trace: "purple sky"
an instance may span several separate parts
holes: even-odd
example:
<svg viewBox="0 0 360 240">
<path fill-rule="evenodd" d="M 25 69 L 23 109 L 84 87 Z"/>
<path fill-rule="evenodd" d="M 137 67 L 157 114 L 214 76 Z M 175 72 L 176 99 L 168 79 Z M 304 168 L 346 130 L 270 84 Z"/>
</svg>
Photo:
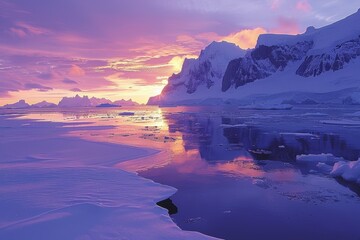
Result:
<svg viewBox="0 0 360 240">
<path fill-rule="evenodd" d="M 231 41 L 244 48 L 253 47 L 258 35 L 265 32 L 294 34 L 303 32 L 310 25 L 321 27 L 341 19 L 357 11 L 360 5 L 360 0 L 353 1 L 337 0 L 257 0 L 250 1 L 236 0 L 192 0 L 65 0 L 58 1 L 37 0 L 0 0 L 0 105 L 22 99 L 32 103 L 45 99 L 57 103 L 62 96 L 71 96 L 76 94 L 103 97 L 113 99 L 132 98 L 140 102 L 146 102 L 149 96 L 158 95 L 166 82 L 166 78 L 174 72 L 178 71 L 184 58 L 198 55 L 199 51 L 213 40 L 224 40 Z"/>
</svg>

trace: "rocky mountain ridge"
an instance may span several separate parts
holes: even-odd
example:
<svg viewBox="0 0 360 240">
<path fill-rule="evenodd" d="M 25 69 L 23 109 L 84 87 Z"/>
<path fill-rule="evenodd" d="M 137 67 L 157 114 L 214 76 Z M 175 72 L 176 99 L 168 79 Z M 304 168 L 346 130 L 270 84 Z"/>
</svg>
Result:
<svg viewBox="0 0 360 240">
<path fill-rule="evenodd" d="M 198 59 L 185 61 L 181 72 L 169 78 L 168 84 L 160 95 L 149 99 L 148 105 L 174 105 L 230 102 L 225 99 L 235 99 L 239 100 L 247 98 L 251 95 L 252 101 L 255 101 L 253 96 L 261 94 L 262 98 L 266 95 L 290 92 L 300 92 L 319 93 L 340 91 L 346 89 L 360 93 L 360 80 L 358 75 L 360 48 L 360 10 L 346 18 L 327 26 L 317 29 L 310 26 L 305 33 L 296 35 L 266 34 L 260 36 L 256 47 L 248 51 L 242 51 L 242 56 L 230 55 L 226 48 L 230 43 L 212 44 L 202 51 Z M 212 59 L 218 59 L 225 55 L 227 59 L 223 58 L 219 61 L 209 61 L 203 55 L 211 45 L 217 45 L 217 51 L 212 55 Z M 213 71 L 217 68 L 222 69 L 221 71 Z M 229 59 L 228 64 L 224 63 Z M 217 66 L 221 63 L 221 67 Z"/>
</svg>

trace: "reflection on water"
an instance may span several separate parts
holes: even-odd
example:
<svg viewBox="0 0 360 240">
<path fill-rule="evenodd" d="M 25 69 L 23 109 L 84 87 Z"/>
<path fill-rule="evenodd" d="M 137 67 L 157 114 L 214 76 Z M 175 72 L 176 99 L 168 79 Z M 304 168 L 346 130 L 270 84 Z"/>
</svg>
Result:
<svg viewBox="0 0 360 240">
<path fill-rule="evenodd" d="M 138 171 L 140 175 L 177 188 L 178 192 L 171 198 L 178 211 L 172 217 L 182 229 L 199 231 L 214 236 L 231 239 L 360 239 L 360 230 L 357 225 L 360 208 L 359 197 L 352 191 L 320 172 L 313 166 L 297 164 L 295 160 L 297 155 L 327 153 L 350 160 L 357 160 L 360 155 L 360 126 L 324 125 L 323 120 L 359 119 L 347 115 L 358 110 L 351 108 L 335 109 L 296 109 L 289 111 L 259 111 L 217 108 L 169 108 L 144 107 L 123 109 L 81 109 L 69 111 L 31 113 L 21 117 L 53 121 L 60 121 L 68 123 L 70 127 L 92 125 L 100 128 L 91 131 L 79 128 L 74 129 L 70 135 L 90 140 L 121 144 L 127 144 L 158 149 L 159 154 L 118 164 L 115 166 L 130 171 Z M 258 160 L 259 154 L 251 154 L 248 150 L 258 151 L 269 160 Z M 121 112 L 131 112 L 135 114 L 121 114 Z M 358 187 L 350 186 L 354 190 Z"/>
<path fill-rule="evenodd" d="M 228 239 L 358 239 L 360 232 L 356 226 L 360 209 L 359 199 L 354 192 L 338 184 L 335 180 L 323 175 L 310 167 L 296 164 L 295 160 L 297 155 L 308 154 L 331 153 L 336 156 L 351 160 L 359 159 L 360 144 L 356 141 L 360 128 L 348 128 L 341 126 L 324 126 L 316 114 L 312 117 L 303 117 L 307 110 L 284 112 L 222 112 L 202 109 L 172 113 L 164 112 L 164 118 L 168 124 L 169 134 L 174 134 L 178 140 L 168 147 L 177 151 L 170 151 L 171 161 L 161 166 L 157 166 L 146 171 L 141 170 L 141 175 L 164 184 L 174 186 L 180 191 L 171 198 L 178 208 L 178 213 L 172 216 L 175 222 L 183 229 L 200 231 L 206 234 Z M 274 161 L 257 161 L 255 156 L 249 153 L 249 149 L 265 149 L 270 151 L 268 158 Z M 346 231 L 339 230 L 339 227 L 348 229 Z M 337 114 L 330 117 L 343 117 Z"/>
<path fill-rule="evenodd" d="M 292 172 L 295 166 L 284 163 L 294 163 L 297 155 L 304 154 L 311 154 L 330 153 L 335 156 L 350 160 L 357 160 L 360 155 L 360 143 L 356 140 L 360 132 L 360 127 L 347 128 L 342 126 L 333 126 L 321 124 L 321 120 L 340 118 L 357 110 L 348 108 L 333 112 L 328 109 L 301 109 L 289 111 L 259 111 L 217 108 L 182 107 L 174 108 L 140 107 L 134 108 L 101 109 L 93 108 L 83 108 L 67 110 L 38 110 L 38 112 L 27 112 L 17 118 L 25 118 L 36 119 L 40 121 L 51 121 L 68 123 L 70 127 L 93 126 L 104 127 L 93 131 L 84 130 L 80 128 L 71 131 L 70 135 L 92 140 L 154 148 L 162 151 L 157 155 L 117 165 L 128 170 L 136 171 L 167 166 L 174 169 L 179 173 L 213 174 L 224 173 L 234 175 L 257 177 L 264 175 L 264 167 L 267 163 L 255 161 L 259 156 L 251 153 L 251 149 L 260 149 L 268 151 L 266 158 L 272 160 L 281 162 L 277 170 L 284 172 Z"/>
<path fill-rule="evenodd" d="M 165 116 L 169 123 L 169 128 L 170 132 L 181 132 L 184 140 L 184 146 L 186 151 L 193 149 L 199 150 L 201 158 L 209 162 L 220 160 L 233 160 L 239 157 L 250 157 L 248 149 L 269 149 L 271 153 L 268 159 L 284 161 L 294 161 L 296 156 L 300 154 L 308 154 L 331 153 L 336 156 L 340 156 L 350 160 L 357 160 L 360 155 L 359 146 L 352 146 L 347 143 L 346 136 L 341 136 L 335 133 L 322 132 L 315 129 L 310 129 L 304 132 L 289 132 L 282 132 L 281 129 L 274 129 L 271 132 L 267 129 L 263 129 L 261 125 L 255 124 L 244 124 L 245 121 L 235 116 L 232 118 L 229 117 L 211 116 L 204 117 L 200 114 L 184 114 L 180 116 L 171 115 Z M 283 124 L 289 124 L 285 118 Z M 304 126 L 300 124 L 300 128 Z"/>
</svg>

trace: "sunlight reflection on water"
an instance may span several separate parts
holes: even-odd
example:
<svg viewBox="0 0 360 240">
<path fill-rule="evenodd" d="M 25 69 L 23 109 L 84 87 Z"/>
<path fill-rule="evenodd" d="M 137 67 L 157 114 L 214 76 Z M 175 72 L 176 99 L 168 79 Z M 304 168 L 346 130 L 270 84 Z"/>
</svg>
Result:
<svg viewBox="0 0 360 240">
<path fill-rule="evenodd" d="M 63 122 L 74 128 L 69 135 L 92 141 L 140 146 L 160 150 L 155 155 L 116 164 L 118 168 L 139 173 L 140 175 L 160 183 L 174 186 L 179 190 L 172 198 L 179 209 L 179 213 L 172 216 L 180 227 L 187 230 L 193 230 L 228 239 L 237 239 L 240 235 L 247 239 L 261 239 L 270 236 L 280 239 L 337 239 L 337 226 L 353 226 L 360 211 L 359 199 L 356 194 L 319 171 L 315 165 L 303 165 L 295 162 L 296 155 L 327 153 L 350 160 L 357 160 L 360 155 L 360 128 L 356 126 L 328 125 L 321 121 L 349 119 L 358 121 L 357 117 L 348 117 L 356 109 L 296 109 L 289 111 L 256 111 L 210 107 L 206 108 L 186 107 L 171 108 L 141 107 L 138 108 L 56 110 L 49 110 L 26 114 L 20 118 L 40 119 L 42 121 L 54 121 Z M 75 128 L 86 125 L 105 127 L 91 130 Z M 354 227 L 347 235 L 347 239 L 357 239 L 350 237 L 360 233 Z M 256 160 L 263 152 L 270 160 Z M 265 150 L 257 155 L 248 150 Z M 318 229 L 313 229 L 314 223 L 321 223 Z M 254 232 L 254 225 L 263 230 Z M 129 114 L 118 115 L 124 112 Z"/>
</svg>

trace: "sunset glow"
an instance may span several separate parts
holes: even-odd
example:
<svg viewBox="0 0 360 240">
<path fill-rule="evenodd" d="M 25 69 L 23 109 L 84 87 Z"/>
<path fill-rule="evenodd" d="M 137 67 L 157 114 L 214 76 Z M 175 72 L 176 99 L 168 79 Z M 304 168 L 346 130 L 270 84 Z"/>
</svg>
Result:
<svg viewBox="0 0 360 240">
<path fill-rule="evenodd" d="M 213 41 L 229 41 L 245 49 L 254 47 L 259 35 L 265 33 L 273 33 L 296 34 L 304 31 L 311 24 L 319 27 L 338 20 L 352 12 L 356 3 L 341 4 L 338 0 L 323 5 L 322 1 L 298 0 L 287 1 L 271 0 L 250 3 L 246 1 L 225 0 L 220 6 L 217 1 L 208 0 L 171 2 L 162 0 L 148 1 L 143 0 L 131 1 L 120 1 L 110 0 L 105 3 L 97 0 L 89 2 L 68 0 L 56 2 L 17 0 L 0 0 L 0 17 L 1 21 L 0 38 L 0 105 L 24 99 L 31 104 L 44 100 L 56 103 L 64 96 L 84 95 L 108 98 L 112 100 L 131 98 L 141 103 L 146 103 L 149 97 L 160 93 L 167 82 L 168 77 L 181 71 L 182 64 L 185 58 L 196 58 L 201 50 Z"/>
<path fill-rule="evenodd" d="M 215 240 L 303 239 L 310 240 L 359 240 L 358 217 L 360 213 L 360 78 L 360 16 L 359 1 L 330 0 L 93 0 L 0 0 L 0 240 Z"/>
</svg>

